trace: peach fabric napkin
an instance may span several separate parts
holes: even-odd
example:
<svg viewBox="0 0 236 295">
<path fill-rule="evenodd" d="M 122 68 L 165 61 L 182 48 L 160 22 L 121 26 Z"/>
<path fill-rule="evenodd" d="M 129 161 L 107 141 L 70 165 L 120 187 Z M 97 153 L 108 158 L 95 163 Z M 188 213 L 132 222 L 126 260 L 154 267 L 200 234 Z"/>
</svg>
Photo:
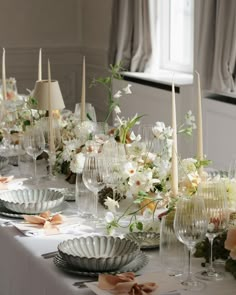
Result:
<svg viewBox="0 0 236 295">
<path fill-rule="evenodd" d="M 61 214 L 57 214 L 52 216 L 50 211 L 46 211 L 38 215 L 23 215 L 23 217 L 27 222 L 31 224 L 35 224 L 42 225 L 44 229 L 45 233 L 45 234 L 50 235 L 54 234 L 58 234 L 59 230 L 57 226 L 56 225 L 63 223 L 63 217 Z"/>
<path fill-rule="evenodd" d="M 130 272 L 126 272 L 128 273 L 116 274 L 118 275 L 101 274 L 99 275 L 98 284 L 98 288 L 111 292 L 112 294 L 127 295 L 143 295 L 150 294 L 158 288 L 158 284 L 151 282 L 145 282 L 140 284 L 136 282 L 134 273 Z"/>
</svg>

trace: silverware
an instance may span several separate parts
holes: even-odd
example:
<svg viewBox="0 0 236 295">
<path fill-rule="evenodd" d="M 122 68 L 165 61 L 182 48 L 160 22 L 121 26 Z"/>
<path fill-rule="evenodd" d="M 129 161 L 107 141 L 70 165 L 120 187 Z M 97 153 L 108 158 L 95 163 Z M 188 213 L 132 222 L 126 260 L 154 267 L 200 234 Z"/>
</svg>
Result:
<svg viewBox="0 0 236 295">
<path fill-rule="evenodd" d="M 41 255 L 44 259 L 47 259 L 52 258 L 58 254 L 58 251 L 53 251 L 51 252 L 45 253 Z"/>
</svg>

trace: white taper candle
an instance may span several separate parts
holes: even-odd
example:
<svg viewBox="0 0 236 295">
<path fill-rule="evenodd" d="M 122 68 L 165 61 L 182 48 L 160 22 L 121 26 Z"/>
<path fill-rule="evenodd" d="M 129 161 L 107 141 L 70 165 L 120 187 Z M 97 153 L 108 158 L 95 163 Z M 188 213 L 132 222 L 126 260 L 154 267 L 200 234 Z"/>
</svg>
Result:
<svg viewBox="0 0 236 295">
<path fill-rule="evenodd" d="M 3 48 L 2 61 L 2 90 L 3 100 L 6 100 L 7 98 L 6 80 L 6 74 L 5 59 L 5 48 Z"/>
<path fill-rule="evenodd" d="M 171 172 L 172 188 L 172 193 L 174 197 L 177 197 L 178 195 L 178 167 L 177 140 L 177 132 L 176 113 L 176 107 L 175 92 L 175 88 L 174 81 L 172 81 L 172 122 L 173 136 L 172 155 L 172 168 Z"/>
<path fill-rule="evenodd" d="M 85 121 L 86 117 L 85 109 L 86 95 L 86 78 L 85 61 L 85 55 L 83 58 L 82 75 L 82 84 L 81 101 L 81 111 L 80 109 L 81 115 L 81 120 L 82 122 Z"/>
</svg>

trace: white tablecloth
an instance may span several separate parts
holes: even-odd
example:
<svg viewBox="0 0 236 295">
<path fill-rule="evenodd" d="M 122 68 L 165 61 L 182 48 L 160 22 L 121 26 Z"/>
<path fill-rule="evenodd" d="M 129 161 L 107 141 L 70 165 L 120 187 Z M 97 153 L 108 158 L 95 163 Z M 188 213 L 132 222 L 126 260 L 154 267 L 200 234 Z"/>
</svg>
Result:
<svg viewBox="0 0 236 295">
<path fill-rule="evenodd" d="M 63 272 L 55 266 L 52 259 L 44 259 L 40 254 L 56 250 L 58 243 L 65 239 L 74 237 L 74 235 L 68 234 L 63 234 L 51 236 L 44 236 L 26 237 L 18 230 L 12 226 L 0 226 L 0 295 L 62 295 L 95 294 L 88 289 L 79 289 L 72 284 L 76 281 L 83 280 L 86 278 L 71 275 Z M 235 294 L 236 282 L 230 274 L 226 273 L 226 277 L 223 281 L 215 282 L 207 282 L 207 288 L 201 294 L 211 295 L 216 294 L 232 295 Z M 149 264 L 139 271 L 141 273 L 164 271 L 160 263 L 158 250 L 146 251 L 149 258 Z M 200 270 L 201 259 L 194 259 L 194 271 Z M 193 292 L 181 291 L 181 294 L 197 294 Z M 158 283 L 158 273 L 155 281 Z"/>
</svg>

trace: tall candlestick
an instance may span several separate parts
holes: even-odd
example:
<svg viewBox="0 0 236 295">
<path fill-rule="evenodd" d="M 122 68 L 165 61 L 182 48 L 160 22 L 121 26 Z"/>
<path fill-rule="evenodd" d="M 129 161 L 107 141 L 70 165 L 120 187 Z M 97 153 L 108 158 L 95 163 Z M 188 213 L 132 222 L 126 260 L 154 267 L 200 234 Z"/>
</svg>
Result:
<svg viewBox="0 0 236 295">
<path fill-rule="evenodd" d="M 42 50 L 40 47 L 39 54 L 38 69 L 38 80 L 41 81 L 42 79 Z"/>
<path fill-rule="evenodd" d="M 172 193 L 174 197 L 177 197 L 178 195 L 178 165 L 177 146 L 177 132 L 176 113 L 176 106 L 175 95 L 175 91 L 174 80 L 172 83 L 172 122 L 173 136 L 172 155 L 172 168 L 171 173 L 172 171 L 172 178 L 171 176 L 172 182 Z"/>
<path fill-rule="evenodd" d="M 6 75 L 5 60 L 5 50 L 3 47 L 2 63 L 2 91 L 3 99 L 6 100 L 7 98 L 6 83 Z"/>
<path fill-rule="evenodd" d="M 80 109 L 81 115 L 81 120 L 82 122 L 85 121 L 86 117 L 85 108 L 85 102 L 86 98 L 85 100 L 86 92 L 86 81 L 85 64 L 85 55 L 83 58 L 82 78 L 82 85 L 81 102 L 81 111 Z"/>
<path fill-rule="evenodd" d="M 49 146 L 50 154 L 52 154 L 55 150 L 54 140 L 53 135 L 53 114 L 52 110 L 51 93 L 51 75 L 50 62 L 48 59 L 48 103 L 49 121 Z"/>
</svg>

